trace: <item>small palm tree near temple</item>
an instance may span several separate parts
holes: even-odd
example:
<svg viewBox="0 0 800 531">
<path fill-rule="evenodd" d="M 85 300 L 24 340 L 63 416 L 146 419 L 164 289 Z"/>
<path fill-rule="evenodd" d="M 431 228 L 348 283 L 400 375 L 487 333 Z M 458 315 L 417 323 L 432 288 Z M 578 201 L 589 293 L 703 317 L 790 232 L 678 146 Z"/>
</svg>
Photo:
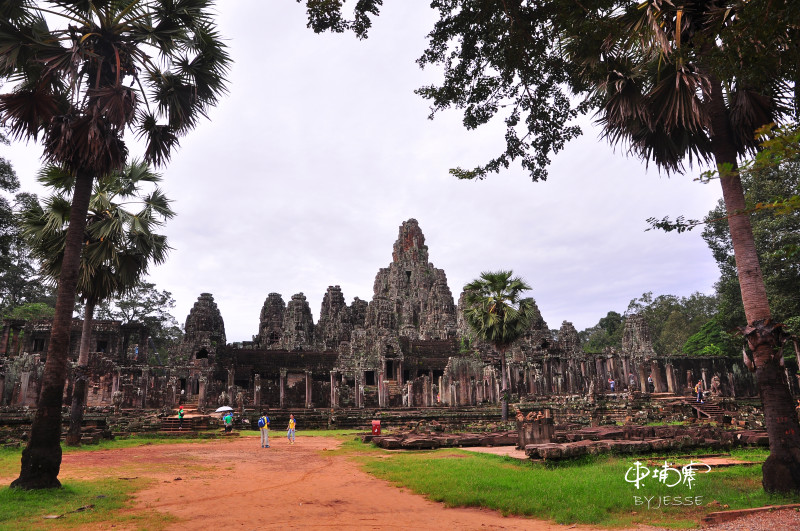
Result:
<svg viewBox="0 0 800 531">
<path fill-rule="evenodd" d="M 483 272 L 479 278 L 464 286 L 465 300 L 464 317 L 478 339 L 491 343 L 500 355 L 502 388 L 501 393 L 502 420 L 506 421 L 508 417 L 508 384 L 506 364 L 506 350 L 528 331 L 533 320 L 538 313 L 533 299 L 521 297 L 522 293 L 532 288 L 520 278 L 513 276 L 513 271 L 498 271 L 496 272 Z"/>
<path fill-rule="evenodd" d="M 80 445 L 87 384 L 85 370 L 88 363 L 93 316 L 96 304 L 114 297 L 125 295 L 137 287 L 147 273 L 151 264 L 157 265 L 165 262 L 169 248 L 166 237 L 153 231 L 174 216 L 167 197 L 156 187 L 151 193 L 143 194 L 142 186 L 148 183 L 155 185 L 162 179 L 143 161 L 135 161 L 120 171 L 116 171 L 98 181 L 94 188 L 87 215 L 85 239 L 80 265 L 77 292 L 78 298 L 84 305 L 84 316 L 70 417 L 70 427 L 66 436 L 66 444 L 72 446 Z M 41 261 L 43 275 L 56 284 L 61 273 L 70 209 L 70 192 L 72 188 L 72 176 L 59 167 L 49 165 L 40 172 L 38 181 L 56 190 L 56 194 L 45 200 L 43 209 L 37 204 L 23 213 L 24 234 L 29 238 L 34 255 Z M 137 205 L 137 212 L 130 211 L 131 205 Z"/>
</svg>

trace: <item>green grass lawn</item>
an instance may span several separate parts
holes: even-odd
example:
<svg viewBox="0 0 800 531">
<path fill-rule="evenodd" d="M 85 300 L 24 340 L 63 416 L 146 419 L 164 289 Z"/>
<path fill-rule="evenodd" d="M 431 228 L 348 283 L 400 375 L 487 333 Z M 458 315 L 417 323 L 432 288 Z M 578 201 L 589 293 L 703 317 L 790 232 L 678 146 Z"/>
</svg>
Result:
<svg viewBox="0 0 800 531">
<path fill-rule="evenodd" d="M 391 452 L 360 443 L 353 430 L 304 430 L 297 435 L 335 437 L 344 442 L 334 453 L 354 459 L 369 473 L 449 506 L 465 506 L 489 508 L 507 515 L 529 516 L 565 524 L 580 523 L 611 527 L 631 526 L 639 523 L 678 528 L 695 527 L 704 515 L 712 511 L 800 502 L 799 496 L 768 496 L 761 487 L 761 465 L 713 469 L 711 474 L 697 474 L 691 488 L 683 483 L 671 487 L 650 476 L 640 481 L 640 488 L 625 478 L 633 480 L 636 460 L 651 470 L 663 468 L 663 458 L 647 457 L 594 456 L 563 463 L 538 463 L 456 449 L 409 452 Z M 42 491 L 20 491 L 0 485 L 0 531 L 51 528 L 61 529 L 76 528 L 96 522 L 126 523 L 141 529 L 160 529 L 173 520 L 167 515 L 154 512 L 126 512 L 131 496 L 147 485 L 146 480 L 123 481 L 117 477 L 90 481 L 66 481 L 62 489 Z M 64 449 L 65 453 L 172 443 L 202 443 L 204 439 L 162 438 L 144 436 L 103 442 L 99 445 Z M 11 477 L 19 472 L 21 449 L 0 449 L 0 476 Z M 732 456 L 744 460 L 762 462 L 768 454 L 763 448 L 731 451 Z M 69 514 L 68 518 L 47 519 L 43 516 Z M 667 481 L 673 484 L 678 476 L 670 471 Z M 664 496 L 669 498 L 669 505 L 664 506 Z M 92 510 L 79 510 L 90 505 Z M 673 505 L 678 498 L 682 505 Z"/>
<path fill-rule="evenodd" d="M 799 496 L 774 496 L 766 494 L 761 487 L 761 465 L 717 468 L 709 474 L 697 474 L 691 488 L 685 483 L 670 486 L 680 479 L 677 472 L 667 472 L 666 484 L 649 476 L 641 481 L 639 487 L 624 478 L 635 480 L 635 463 L 637 459 L 644 467 L 651 458 L 644 457 L 594 456 L 557 464 L 533 463 L 511 458 L 452 449 L 422 452 L 387 452 L 377 449 L 359 453 L 357 458 L 369 473 L 449 506 L 467 506 L 494 509 L 506 515 L 529 516 L 551 520 L 561 524 L 579 523 L 613 527 L 646 524 L 680 528 L 696 526 L 704 514 L 721 510 L 800 502 Z M 762 462 L 768 454 L 765 450 L 732 451 L 734 457 Z M 346 444 L 351 453 L 359 450 L 355 444 Z M 663 468 L 663 460 L 656 466 L 649 466 L 648 470 Z"/>
</svg>

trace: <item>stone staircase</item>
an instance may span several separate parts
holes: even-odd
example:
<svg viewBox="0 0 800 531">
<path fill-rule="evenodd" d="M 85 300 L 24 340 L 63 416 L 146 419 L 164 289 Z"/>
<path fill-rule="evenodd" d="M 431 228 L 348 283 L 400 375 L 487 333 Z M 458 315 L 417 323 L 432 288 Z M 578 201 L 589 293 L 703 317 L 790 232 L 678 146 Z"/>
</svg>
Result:
<svg viewBox="0 0 800 531">
<path fill-rule="evenodd" d="M 388 401 L 390 406 L 402 406 L 403 386 L 399 385 L 396 380 L 388 380 L 387 383 L 387 393 Z"/>
<path fill-rule="evenodd" d="M 699 403 L 694 400 L 687 399 L 686 402 L 696 412 L 699 419 L 705 419 L 717 421 L 721 421 L 724 413 L 724 410 L 715 402 L 707 400 L 704 402 Z"/>
</svg>

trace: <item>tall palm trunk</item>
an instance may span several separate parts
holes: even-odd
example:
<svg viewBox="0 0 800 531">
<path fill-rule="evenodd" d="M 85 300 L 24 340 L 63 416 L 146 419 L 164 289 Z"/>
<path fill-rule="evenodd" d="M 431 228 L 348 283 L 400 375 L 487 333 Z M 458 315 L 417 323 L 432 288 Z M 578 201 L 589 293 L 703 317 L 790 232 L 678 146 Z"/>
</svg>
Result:
<svg viewBox="0 0 800 531">
<path fill-rule="evenodd" d="M 768 300 L 756 250 L 749 215 L 741 213 L 746 207 L 741 181 L 738 175 L 727 175 L 720 178 L 726 208 L 743 303 L 749 331 L 748 343 L 753 351 L 756 375 L 763 407 L 770 446 L 770 455 L 762 467 L 762 483 L 766 491 L 800 491 L 800 426 L 797 419 L 792 398 L 780 362 L 778 330 L 770 326 L 761 326 L 771 318 Z M 729 163 L 734 171 L 737 167 L 736 153 L 730 129 L 721 86 L 718 80 L 713 79 L 710 107 L 712 124 L 712 149 L 718 166 Z"/>
<path fill-rule="evenodd" d="M 82 424 L 87 393 L 87 373 L 89 352 L 93 319 L 93 314 L 95 307 L 95 301 L 91 299 L 86 302 L 85 307 L 78 362 L 74 372 L 75 376 L 75 381 L 70 412 L 70 425 L 64 442 L 69 446 L 80 446 Z"/>
<path fill-rule="evenodd" d="M 56 305 L 40 394 L 28 444 L 22 454 L 20 476 L 11 483 L 11 487 L 27 489 L 55 488 L 61 485 L 58 479 L 62 454 L 60 443 L 61 427 L 61 413 L 70 341 L 70 331 L 79 271 L 80 259 L 93 178 L 90 174 L 79 173 L 76 179 L 61 274 L 58 284 Z"/>
</svg>

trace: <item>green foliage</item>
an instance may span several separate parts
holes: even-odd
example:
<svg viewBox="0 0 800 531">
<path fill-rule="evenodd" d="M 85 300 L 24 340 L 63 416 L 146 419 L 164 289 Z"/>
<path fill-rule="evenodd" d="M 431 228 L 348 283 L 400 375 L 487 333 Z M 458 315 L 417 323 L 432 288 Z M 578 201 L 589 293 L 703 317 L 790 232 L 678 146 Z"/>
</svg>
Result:
<svg viewBox="0 0 800 531">
<path fill-rule="evenodd" d="M 78 293 L 80 300 L 93 306 L 98 302 L 130 291 L 146 273 L 152 264 L 158 265 L 165 262 L 169 248 L 166 237 L 155 232 L 174 216 L 170 202 L 156 185 L 162 180 L 145 162 L 134 161 L 121 170 L 114 171 L 98 180 L 90 200 L 79 272 Z M 44 201 L 44 207 L 37 202 L 23 213 L 24 235 L 29 239 L 33 252 L 41 262 L 43 272 L 54 284 L 60 276 L 65 248 L 71 201 L 70 196 L 74 177 L 62 168 L 50 165 L 40 170 L 38 180 L 56 192 Z M 153 186 L 153 190 L 146 192 L 144 186 Z"/>
<path fill-rule="evenodd" d="M 501 353 L 527 332 L 538 313 L 534 300 L 520 297 L 522 293 L 530 288 L 520 277 L 512 277 L 513 271 L 499 271 L 497 272 L 483 272 L 480 277 L 464 286 L 465 298 L 464 316 L 476 337 L 491 344 Z"/>
<path fill-rule="evenodd" d="M 661 295 L 654 297 L 651 291 L 630 302 L 626 314 L 639 314 L 644 318 L 648 325 L 654 350 L 660 354 L 669 355 L 681 353 L 684 345 L 691 335 L 699 331 L 703 325 L 711 319 L 717 312 L 717 297 L 696 293 L 686 297 L 680 297 L 672 295 Z"/>
<path fill-rule="evenodd" d="M 718 356 L 723 355 L 738 356 L 736 349 L 736 342 L 733 336 L 722 328 L 719 318 L 715 317 L 703 325 L 700 330 L 688 338 L 682 349 L 685 354 L 692 356 Z"/>
<path fill-rule="evenodd" d="M 16 307 L 7 313 L 4 318 L 29 320 L 44 319 L 51 319 L 53 316 L 55 311 L 54 307 L 46 303 L 27 303 Z"/>
<path fill-rule="evenodd" d="M 181 341 L 183 334 L 178 322 L 170 312 L 175 306 L 175 301 L 169 291 L 157 289 L 154 283 L 142 281 L 124 296 L 105 301 L 98 305 L 95 314 L 98 319 L 112 319 L 121 321 L 125 324 L 132 323 L 141 323 L 146 326 L 153 341 L 160 359 L 155 359 L 155 352 L 149 352 L 153 359 L 148 361 L 152 364 L 162 364 L 169 347 Z"/>
<path fill-rule="evenodd" d="M 33 204 L 39 204 L 36 195 L 27 193 L 17 193 L 12 202 L 5 194 L 18 191 L 20 186 L 18 179 L 10 163 L 5 159 L 0 157 L 0 315 L 8 315 L 17 307 L 26 303 L 47 302 L 54 305 L 54 297 L 51 287 L 42 282 L 36 273 L 37 265 L 32 258 L 29 246 L 22 234 L 19 212 Z M 7 143 L 5 137 L 0 133 L 0 143 Z"/>
<path fill-rule="evenodd" d="M 620 314 L 613 311 L 609 311 L 606 316 L 600 319 L 598 324 L 580 332 L 579 336 L 581 340 L 583 350 L 588 353 L 602 353 L 605 348 L 621 348 L 622 333 L 624 329 L 625 318 Z"/>
<path fill-rule="evenodd" d="M 430 101 L 433 114 L 452 107 L 463 111 L 463 125 L 470 130 L 501 118 L 505 123 L 505 150 L 489 161 L 472 169 L 454 168 L 450 173 L 461 179 L 482 178 L 519 160 L 534 180 L 545 179 L 550 156 L 580 133 L 573 120 L 577 114 L 595 111 L 610 143 L 628 143 L 631 152 L 670 171 L 682 171 L 684 162 L 712 159 L 711 102 L 727 105 L 727 122 L 732 131 L 731 146 L 739 155 L 755 149 L 754 130 L 769 122 L 781 122 L 797 110 L 796 80 L 800 10 L 795 2 L 784 0 L 730 0 L 684 4 L 651 0 L 632 2 L 625 0 L 545 0 L 538 2 L 505 2 L 433 0 L 430 4 L 439 17 L 428 37 L 428 45 L 417 63 L 422 67 L 434 66 L 442 70 L 441 83 L 420 88 L 417 93 Z M 345 18 L 343 2 L 305 0 L 311 28 L 315 31 L 353 31 L 363 39 L 382 2 L 377 0 L 355 2 L 352 21 Z"/>
</svg>

